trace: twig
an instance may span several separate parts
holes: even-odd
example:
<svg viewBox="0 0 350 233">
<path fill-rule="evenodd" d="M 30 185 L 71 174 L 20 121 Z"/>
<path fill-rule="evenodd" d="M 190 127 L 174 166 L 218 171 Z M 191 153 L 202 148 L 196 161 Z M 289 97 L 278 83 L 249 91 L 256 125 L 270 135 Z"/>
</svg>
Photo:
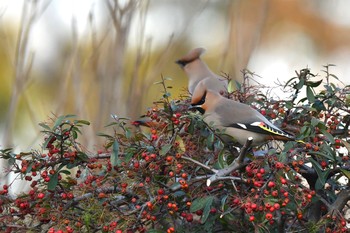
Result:
<svg viewBox="0 0 350 233">
<path fill-rule="evenodd" d="M 205 169 L 214 172 L 212 173 L 216 173 L 219 171 L 217 170 L 212 168 L 193 159 L 186 156 L 184 156 L 180 157 L 188 161 L 192 162 Z"/>
<path fill-rule="evenodd" d="M 96 192 L 90 192 L 74 198 L 72 201 L 67 202 L 67 203 L 64 208 L 65 210 L 76 204 L 81 201 L 91 198 L 98 193 L 102 193 L 100 192 L 107 193 L 118 193 L 122 191 L 120 188 L 116 187 L 107 187 L 103 188 L 99 188 L 94 191 Z M 139 198 L 138 195 L 127 191 L 123 193 L 124 195 L 122 196 L 127 197 L 135 197 Z"/>
<path fill-rule="evenodd" d="M 207 186 L 209 186 L 214 182 L 221 179 L 232 172 L 233 171 L 239 169 L 243 164 L 243 162 L 247 152 L 251 145 L 253 141 L 253 137 L 249 137 L 246 142 L 244 146 L 242 148 L 238 157 L 233 161 L 231 165 L 225 168 L 219 170 L 207 180 Z"/>
</svg>

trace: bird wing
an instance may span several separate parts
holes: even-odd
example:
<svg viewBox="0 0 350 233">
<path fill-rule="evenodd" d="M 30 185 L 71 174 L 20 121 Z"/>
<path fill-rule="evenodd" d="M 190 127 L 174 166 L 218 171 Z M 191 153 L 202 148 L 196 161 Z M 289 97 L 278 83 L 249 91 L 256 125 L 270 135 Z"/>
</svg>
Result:
<svg viewBox="0 0 350 233">
<path fill-rule="evenodd" d="M 294 139 L 294 136 L 287 133 L 280 129 L 269 121 L 260 113 L 254 109 L 247 105 L 238 102 L 234 102 L 230 100 L 225 100 L 221 105 L 216 107 L 215 111 L 220 117 L 220 125 L 224 127 L 230 127 L 253 132 L 266 135 L 272 138 L 285 138 Z"/>
<path fill-rule="evenodd" d="M 270 135 L 273 139 L 274 135 L 276 138 L 283 137 L 293 139 L 295 138 L 293 136 L 274 126 L 275 127 L 272 127 L 269 125 L 261 121 L 257 121 L 249 124 L 239 123 L 233 123 L 225 127 L 231 127 L 245 130 L 261 134 Z"/>
</svg>

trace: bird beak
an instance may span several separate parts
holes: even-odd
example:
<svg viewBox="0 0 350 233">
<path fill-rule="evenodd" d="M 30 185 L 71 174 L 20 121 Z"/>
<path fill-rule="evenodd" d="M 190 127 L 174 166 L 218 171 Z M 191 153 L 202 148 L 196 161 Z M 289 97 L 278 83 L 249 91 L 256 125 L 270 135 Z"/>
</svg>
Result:
<svg viewBox="0 0 350 233">
<path fill-rule="evenodd" d="M 202 105 L 192 105 L 187 109 L 191 111 L 196 111 L 196 110 L 200 112 L 202 114 L 206 113 L 205 112 L 205 111 L 202 107 Z"/>
</svg>

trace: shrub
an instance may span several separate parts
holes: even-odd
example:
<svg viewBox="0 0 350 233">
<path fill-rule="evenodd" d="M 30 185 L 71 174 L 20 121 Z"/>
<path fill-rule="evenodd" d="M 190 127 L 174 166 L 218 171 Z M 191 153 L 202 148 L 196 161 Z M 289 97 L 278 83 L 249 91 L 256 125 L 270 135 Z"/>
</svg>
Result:
<svg viewBox="0 0 350 233">
<path fill-rule="evenodd" d="M 348 86 L 339 87 L 332 82 L 339 79 L 329 72 L 329 64 L 325 69 L 323 78 L 312 74 L 308 68 L 299 72 L 283 86 L 283 90 L 292 96 L 284 98 L 273 98 L 263 93 L 260 85 L 252 85 L 253 74 L 245 70 L 243 83 L 236 83 L 236 90 L 231 92 L 230 97 L 251 105 L 276 124 L 287 131 L 296 133 L 297 139 L 305 142 L 272 143 L 251 149 L 246 145 L 239 150 L 231 145 L 225 145 L 220 139 L 220 134 L 204 123 L 201 115 L 189 109 L 189 98 L 171 99 L 164 78 L 159 84 L 163 87 L 164 95 L 146 114 L 150 130 L 134 126 L 138 123 L 114 116 L 114 122 L 107 126 L 114 130 L 112 135 L 100 133 L 106 138 L 105 151 L 87 153 L 77 141 L 82 125 L 90 125 L 87 121 L 77 120 L 71 115 L 57 117 L 48 123 L 41 123 L 44 135 L 42 150 L 16 154 L 10 149 L 0 150 L 0 157 L 9 161 L 11 172 L 18 174 L 18 178 L 30 182 L 30 190 L 13 198 L 9 194 L 10 184 L 2 187 L 0 199 L 1 204 L 0 229 L 5 232 L 166 232 L 347 232 L 347 203 L 350 198 L 350 192 L 348 180 L 350 176 L 349 151 L 350 98 Z"/>
</svg>

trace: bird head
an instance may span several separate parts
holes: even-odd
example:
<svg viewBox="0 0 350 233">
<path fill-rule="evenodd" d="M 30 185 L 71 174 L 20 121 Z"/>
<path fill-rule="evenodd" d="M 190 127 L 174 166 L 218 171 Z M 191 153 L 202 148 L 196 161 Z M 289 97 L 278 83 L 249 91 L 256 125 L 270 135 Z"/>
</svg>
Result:
<svg viewBox="0 0 350 233">
<path fill-rule="evenodd" d="M 199 59 L 201 55 L 205 52 L 205 49 L 203 48 L 196 48 L 192 50 L 187 54 L 175 62 L 176 63 L 182 68 L 183 68 L 188 64 L 192 62 L 197 59 Z"/>
</svg>

